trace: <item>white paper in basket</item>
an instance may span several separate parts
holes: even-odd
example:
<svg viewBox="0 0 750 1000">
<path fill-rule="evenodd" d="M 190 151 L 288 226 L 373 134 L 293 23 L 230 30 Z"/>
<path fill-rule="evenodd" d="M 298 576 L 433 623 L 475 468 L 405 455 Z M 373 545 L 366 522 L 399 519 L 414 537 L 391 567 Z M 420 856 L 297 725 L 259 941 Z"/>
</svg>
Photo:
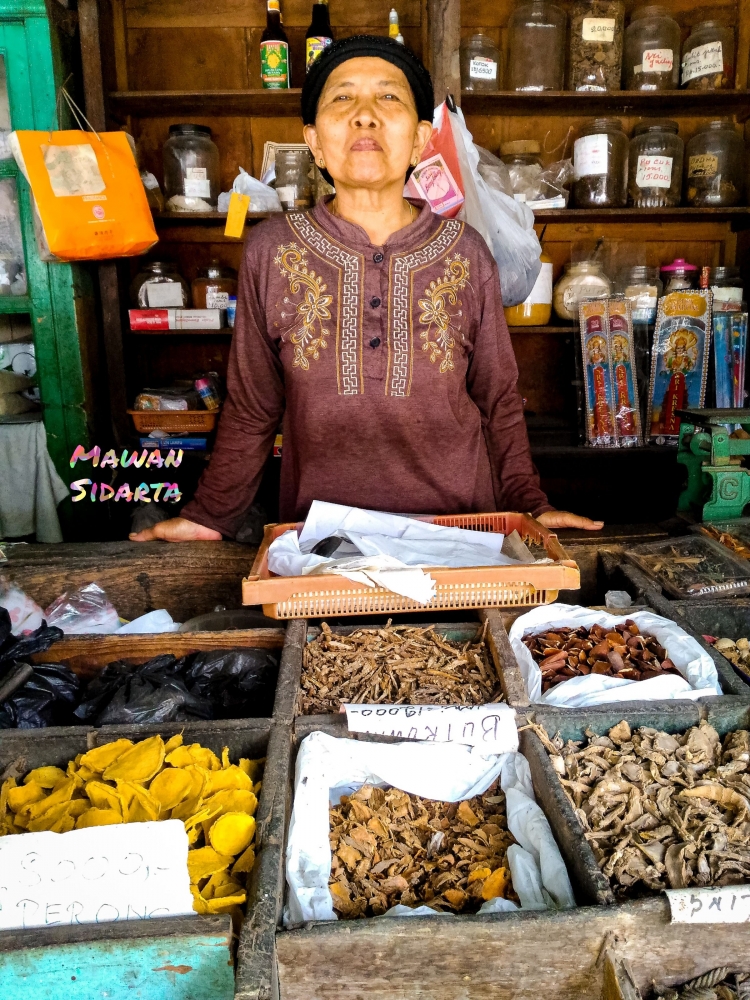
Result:
<svg viewBox="0 0 750 1000">
<path fill-rule="evenodd" d="M 673 622 L 650 611 L 629 613 L 625 611 L 615 615 L 578 606 L 557 603 L 537 608 L 516 619 L 508 634 L 531 702 L 570 708 L 632 700 L 685 699 L 693 700 L 710 695 L 722 695 L 715 665 L 710 657 L 693 638 Z M 542 677 L 539 667 L 522 641 L 524 635 L 566 626 L 577 627 L 597 624 L 608 627 L 622 622 L 627 619 L 635 621 L 642 632 L 653 635 L 666 650 L 682 677 L 672 675 L 640 681 L 590 674 L 565 681 L 542 694 Z"/>
<path fill-rule="evenodd" d="M 499 775 L 506 795 L 508 826 L 519 844 L 525 863 L 517 864 L 509 857 L 513 885 L 525 908 L 568 908 L 576 905 L 565 866 L 543 812 L 534 802 L 530 774 L 526 760 L 516 752 L 482 756 L 475 748 L 445 744 L 406 743 L 384 744 L 336 738 L 316 731 L 302 741 L 296 764 L 294 803 L 289 828 L 286 856 L 288 903 L 284 916 L 285 923 L 337 919 L 328 887 L 332 859 L 329 841 L 329 806 L 367 782 L 383 786 L 390 785 L 410 793 L 441 801 L 460 801 L 483 793 Z M 481 912 L 495 912 L 509 908 L 486 903 Z"/>
</svg>

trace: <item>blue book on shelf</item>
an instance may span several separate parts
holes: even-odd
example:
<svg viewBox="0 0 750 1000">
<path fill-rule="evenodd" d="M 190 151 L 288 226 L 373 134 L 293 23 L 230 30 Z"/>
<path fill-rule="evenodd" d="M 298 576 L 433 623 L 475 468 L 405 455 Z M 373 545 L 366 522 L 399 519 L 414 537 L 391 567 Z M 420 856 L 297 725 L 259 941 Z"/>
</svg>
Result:
<svg viewBox="0 0 750 1000">
<path fill-rule="evenodd" d="M 141 448 L 166 450 L 171 449 L 196 450 L 206 450 L 207 442 L 207 437 L 194 437 L 179 437 L 158 439 L 147 437 L 140 437 L 140 444 Z"/>
</svg>

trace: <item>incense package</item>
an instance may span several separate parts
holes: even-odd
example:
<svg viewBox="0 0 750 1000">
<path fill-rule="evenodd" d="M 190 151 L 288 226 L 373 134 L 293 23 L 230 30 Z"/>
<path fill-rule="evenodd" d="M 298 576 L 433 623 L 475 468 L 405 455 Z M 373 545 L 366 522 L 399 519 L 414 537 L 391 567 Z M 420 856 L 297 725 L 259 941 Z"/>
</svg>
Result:
<svg viewBox="0 0 750 1000">
<path fill-rule="evenodd" d="M 613 401 L 612 378 L 607 328 L 607 310 L 606 299 L 590 299 L 579 302 L 579 315 L 586 401 L 586 440 L 588 445 L 595 447 L 611 447 L 616 445 L 615 416 Z"/>
<path fill-rule="evenodd" d="M 651 374 L 649 388 L 649 439 L 658 444 L 678 444 L 680 419 L 676 411 L 687 407 L 700 408 L 704 406 L 710 347 L 712 292 L 706 288 L 696 291 L 681 291 L 671 292 L 659 300 L 652 352 Z"/>
<path fill-rule="evenodd" d="M 635 355 L 631 301 L 625 297 L 609 298 L 606 305 L 613 402 L 617 443 L 619 447 L 633 447 L 643 444 L 638 390 L 635 372 Z"/>
<path fill-rule="evenodd" d="M 747 346 L 748 313 L 723 311 L 713 313 L 713 328 L 716 392 L 716 408 L 743 408 L 744 402 L 745 366 Z"/>
</svg>

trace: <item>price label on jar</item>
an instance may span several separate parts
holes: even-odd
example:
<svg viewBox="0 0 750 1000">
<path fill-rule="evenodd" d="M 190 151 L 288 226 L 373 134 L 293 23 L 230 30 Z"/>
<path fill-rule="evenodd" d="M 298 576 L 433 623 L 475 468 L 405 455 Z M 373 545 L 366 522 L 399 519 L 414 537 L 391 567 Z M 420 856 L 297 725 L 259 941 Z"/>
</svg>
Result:
<svg viewBox="0 0 750 1000">
<path fill-rule="evenodd" d="M 643 52 L 641 70 L 644 73 L 664 73 L 671 72 L 673 68 L 673 53 L 672 49 L 648 49 Z"/>
<path fill-rule="evenodd" d="M 682 61 L 682 83 L 684 84 L 695 78 L 723 72 L 723 57 L 722 42 L 719 40 L 698 46 L 684 54 Z"/>
<path fill-rule="evenodd" d="M 583 18 L 582 25 L 582 39 L 588 41 L 612 43 L 615 37 L 616 18 L 590 18 Z"/>
<path fill-rule="evenodd" d="M 496 80 L 497 76 L 497 62 L 489 57 L 482 57 L 478 56 L 470 59 L 469 74 L 471 79 L 492 80 Z"/>
<path fill-rule="evenodd" d="M 640 188 L 661 188 L 668 189 L 671 185 L 673 157 L 657 155 L 640 155 L 637 160 L 636 179 L 636 185 Z"/>
<path fill-rule="evenodd" d="M 207 176 L 207 169 L 202 167 L 188 167 L 185 172 L 184 189 L 184 193 L 186 197 L 210 198 L 210 182 Z"/>
<path fill-rule="evenodd" d="M 576 180 L 589 176 L 603 175 L 607 173 L 608 165 L 608 137 L 605 133 L 580 137 L 574 142 L 574 172 Z"/>
<path fill-rule="evenodd" d="M 227 310 L 229 303 L 229 293 L 209 289 L 206 293 L 206 309 L 218 309 Z"/>
<path fill-rule="evenodd" d="M 714 177 L 718 171 L 718 156 L 711 154 L 701 154 L 688 157 L 688 177 Z"/>
</svg>

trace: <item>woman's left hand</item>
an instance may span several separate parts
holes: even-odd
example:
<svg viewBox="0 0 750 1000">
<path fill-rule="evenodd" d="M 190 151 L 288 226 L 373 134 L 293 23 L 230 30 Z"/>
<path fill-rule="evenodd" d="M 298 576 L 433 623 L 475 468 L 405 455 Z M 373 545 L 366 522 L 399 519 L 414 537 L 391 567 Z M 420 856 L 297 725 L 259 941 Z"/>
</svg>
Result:
<svg viewBox="0 0 750 1000">
<path fill-rule="evenodd" d="M 569 512 L 553 510 L 540 514 L 536 519 L 543 525 L 548 528 L 570 528 L 582 530 L 593 531 L 599 530 L 604 526 L 604 521 L 596 521 Z"/>
</svg>

